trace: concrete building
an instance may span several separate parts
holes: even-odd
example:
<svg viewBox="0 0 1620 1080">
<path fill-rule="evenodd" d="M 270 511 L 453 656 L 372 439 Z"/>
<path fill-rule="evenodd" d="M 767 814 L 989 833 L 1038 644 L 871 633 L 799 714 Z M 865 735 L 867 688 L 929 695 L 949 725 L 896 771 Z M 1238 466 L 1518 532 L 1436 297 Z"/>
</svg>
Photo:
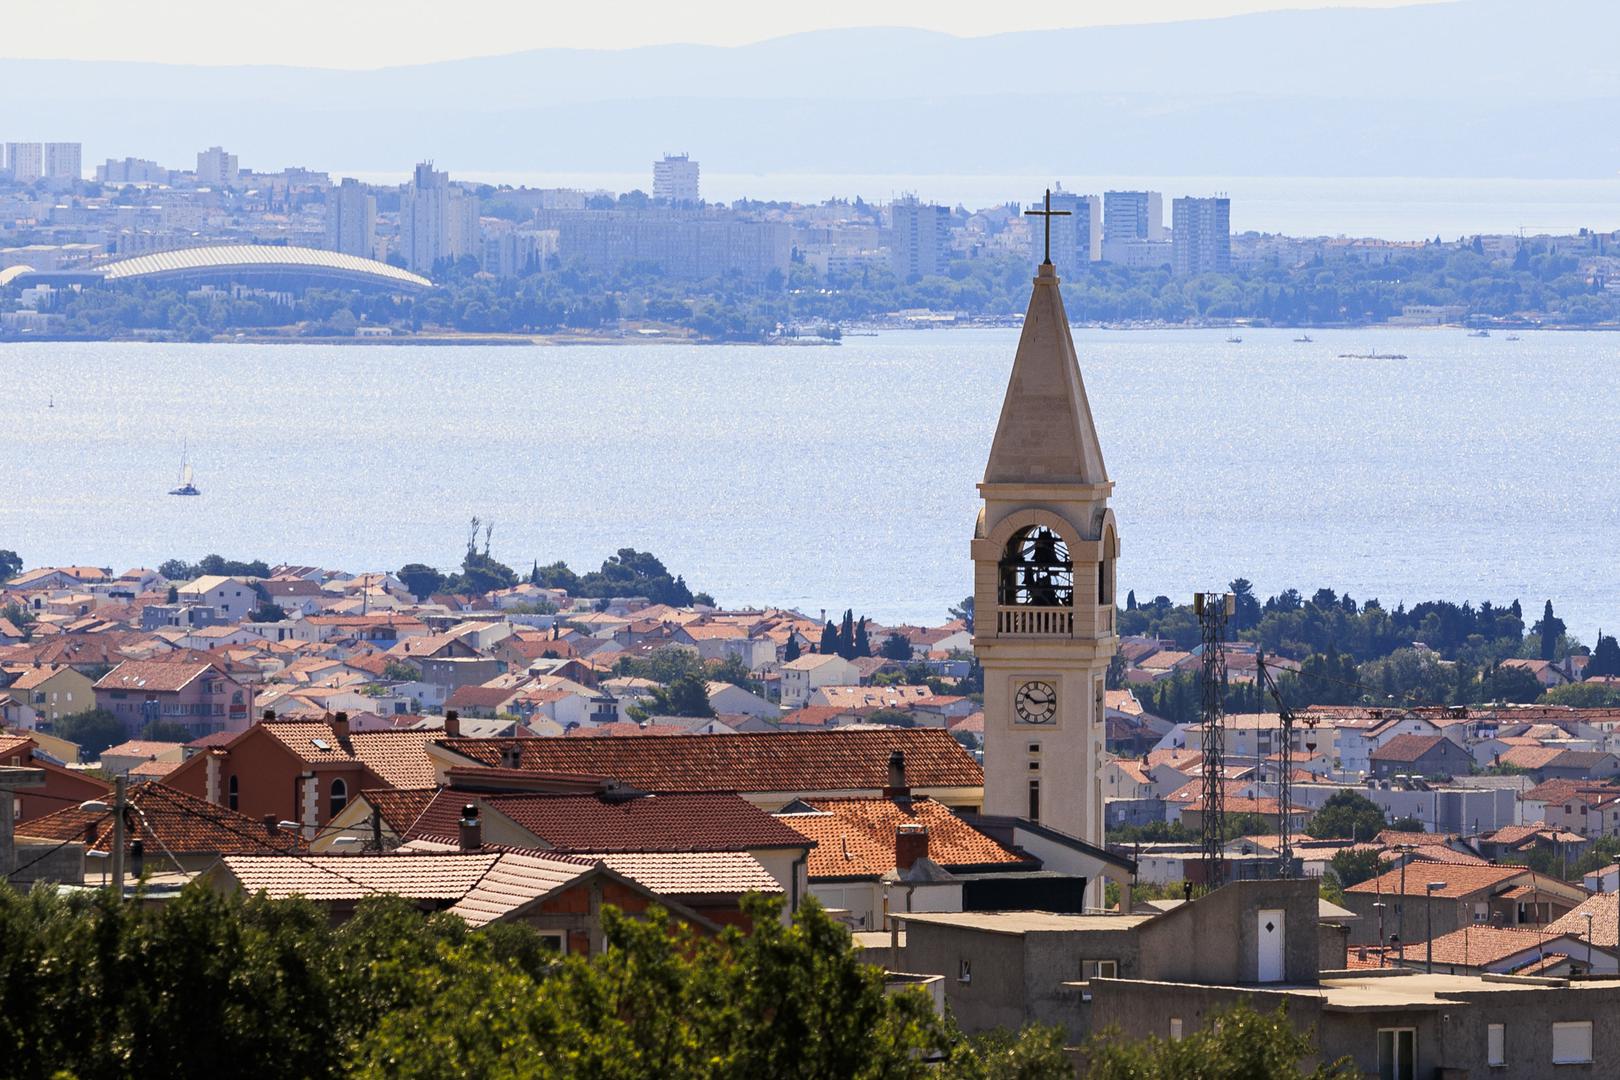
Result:
<svg viewBox="0 0 1620 1080">
<path fill-rule="evenodd" d="M 1064 192 L 1060 187 L 1051 193 L 1051 210 L 1066 211 L 1069 216 L 1051 218 L 1051 258 L 1061 272 L 1064 268 L 1099 261 L 1102 257 L 1103 225 L 1102 221 L 1103 203 L 1098 196 Z M 1044 258 L 1045 230 L 1038 224 L 1031 231 L 1031 260 L 1038 263 Z M 1031 208 L 1044 209 L 1044 201 Z"/>
<path fill-rule="evenodd" d="M 197 737 L 224 731 L 242 731 L 248 726 L 250 690 L 219 669 L 204 662 L 174 662 L 125 660 L 94 684 L 96 706 L 112 713 L 123 725 L 126 733 L 133 737 L 149 724 L 158 721 L 180 725 Z"/>
<path fill-rule="evenodd" d="M 19 183 L 32 183 L 44 176 L 43 146 L 39 143 L 7 142 L 6 147 L 6 168 L 11 172 L 13 180 Z"/>
<path fill-rule="evenodd" d="M 70 181 L 77 181 L 83 179 L 82 166 L 82 145 L 76 142 L 48 142 L 43 144 L 43 174 L 47 179 Z"/>
<path fill-rule="evenodd" d="M 1211 272 L 1223 272 L 1231 270 L 1230 199 L 1223 197 L 1208 198 L 1177 198 L 1172 203 L 1172 269 L 1177 276 L 1191 276 Z"/>
<path fill-rule="evenodd" d="M 950 243 L 949 227 L 950 211 L 946 206 L 921 203 L 915 196 L 906 196 L 891 205 L 892 227 L 891 264 L 896 276 L 908 281 L 944 273 L 949 261 Z"/>
<path fill-rule="evenodd" d="M 679 155 L 666 155 L 653 165 L 653 198 L 677 204 L 695 204 L 700 201 L 699 184 L 700 164 L 690 159 L 688 155 L 684 153 Z"/>
<path fill-rule="evenodd" d="M 557 254 L 566 261 L 579 261 L 592 268 L 615 270 L 637 262 L 658 265 L 666 277 L 686 281 L 701 281 L 733 273 L 759 281 L 773 272 L 787 274 L 791 260 L 791 228 L 784 223 L 750 220 L 727 212 L 657 209 L 645 211 L 539 211 L 536 227 L 557 232 Z"/>
<path fill-rule="evenodd" d="M 172 178 L 171 170 L 164 168 L 155 161 L 127 157 L 121 160 L 109 158 L 95 170 L 95 181 L 104 184 L 137 184 L 141 183 L 168 184 Z"/>
<path fill-rule="evenodd" d="M 811 694 L 822 687 L 851 685 L 858 682 L 859 674 L 854 664 L 836 655 L 813 653 L 783 664 L 780 668 L 780 699 L 783 706 L 789 708 L 799 708 L 809 704 Z"/>
<path fill-rule="evenodd" d="M 1120 254 L 1130 245 L 1137 242 L 1160 243 L 1165 239 L 1163 221 L 1162 193 L 1149 191 L 1107 191 L 1104 196 L 1102 258 L 1114 262 L 1122 261 Z"/>
<path fill-rule="evenodd" d="M 477 198 L 452 185 L 447 173 L 434 171 L 431 161 L 417 165 L 412 180 L 402 195 L 399 217 L 400 235 L 400 252 L 409 268 L 420 273 L 428 273 L 441 259 L 456 259 L 466 255 L 479 253 L 479 206 Z"/>
<path fill-rule="evenodd" d="M 361 182 L 352 178 L 346 178 L 327 192 L 326 221 L 326 245 L 329 250 L 367 258 L 374 258 L 376 205 L 375 198 Z"/>
<path fill-rule="evenodd" d="M 236 186 L 240 180 L 240 172 L 237 156 L 227 152 L 218 145 L 198 153 L 196 169 L 197 182 L 201 185 L 227 188 Z"/>
</svg>

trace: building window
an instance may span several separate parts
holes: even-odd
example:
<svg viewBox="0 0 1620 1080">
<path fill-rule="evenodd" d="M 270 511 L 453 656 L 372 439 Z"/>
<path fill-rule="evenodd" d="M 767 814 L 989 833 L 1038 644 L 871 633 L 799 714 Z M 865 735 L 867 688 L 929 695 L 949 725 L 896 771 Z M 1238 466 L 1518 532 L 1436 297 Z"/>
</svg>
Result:
<svg viewBox="0 0 1620 1080">
<path fill-rule="evenodd" d="M 1040 822 L 1040 781 L 1032 778 L 1028 783 L 1028 817 L 1031 822 Z"/>
<path fill-rule="evenodd" d="M 1117 960 L 1086 960 L 1081 963 L 1082 978 L 1085 982 L 1095 978 L 1118 978 Z"/>
<path fill-rule="evenodd" d="M 1178 1041 L 1182 1038 L 1183 1031 L 1182 1026 L 1182 1019 L 1178 1017 L 1171 1017 L 1169 1020 L 1169 1040 L 1173 1042 Z"/>
<path fill-rule="evenodd" d="M 1487 1065 L 1494 1067 L 1505 1066 L 1505 1025 L 1500 1023 L 1493 1023 L 1487 1025 Z"/>
<path fill-rule="evenodd" d="M 229 809 L 235 811 L 239 809 L 239 783 L 237 775 L 232 774 L 228 779 L 227 784 L 227 801 Z"/>
<path fill-rule="evenodd" d="M 330 815 L 335 817 L 346 807 L 347 799 L 347 790 L 345 781 L 339 778 L 332 780 L 330 790 Z"/>
<path fill-rule="evenodd" d="M 567 951 L 566 933 L 562 931 L 539 931 L 537 935 L 542 948 L 560 955 L 566 955 Z"/>
<path fill-rule="evenodd" d="M 971 961 L 965 958 L 960 961 L 958 979 L 959 983 L 971 983 Z"/>
<path fill-rule="evenodd" d="M 1399 1028 L 1394 1029 L 1380 1029 L 1377 1033 L 1379 1080 L 1415 1080 L 1415 1028 Z"/>
<path fill-rule="evenodd" d="M 1593 1062 L 1592 1045 L 1592 1021 L 1557 1022 L 1552 1025 L 1552 1039 L 1553 1045 L 1552 1064 L 1584 1064 Z"/>
</svg>

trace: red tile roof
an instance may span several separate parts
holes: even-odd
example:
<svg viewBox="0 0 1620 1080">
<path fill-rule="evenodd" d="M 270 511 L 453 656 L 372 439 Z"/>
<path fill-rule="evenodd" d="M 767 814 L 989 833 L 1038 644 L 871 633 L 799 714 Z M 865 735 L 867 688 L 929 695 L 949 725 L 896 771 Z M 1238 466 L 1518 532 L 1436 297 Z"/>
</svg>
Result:
<svg viewBox="0 0 1620 1080">
<path fill-rule="evenodd" d="M 1519 866 L 1428 864 L 1419 869 L 1407 868 L 1405 895 L 1423 897 L 1426 893 L 1426 885 L 1431 882 L 1444 882 L 1444 888 L 1435 891 L 1434 896 L 1453 899 L 1465 897 L 1484 890 L 1493 891 L 1518 877 L 1532 874 L 1528 868 Z M 1402 873 L 1399 868 L 1347 888 L 1346 894 L 1401 894 Z"/>
<path fill-rule="evenodd" d="M 1408 734 L 1396 735 L 1371 753 L 1370 759 L 1375 761 L 1416 762 L 1445 740 L 1445 736 L 1437 735 L 1428 736 Z"/>
<path fill-rule="evenodd" d="M 130 814 L 131 839 L 138 835 L 145 841 L 149 860 L 164 860 L 164 847 L 177 855 L 234 852 L 270 853 L 302 850 L 303 842 L 295 834 L 282 829 L 267 830 L 264 823 L 155 781 L 130 786 L 127 800 L 136 811 Z M 55 840 L 84 840 L 91 837 L 87 850 L 109 852 L 114 828 L 109 813 L 72 806 L 18 825 L 18 831 L 31 837 Z"/>
<path fill-rule="evenodd" d="M 818 845 L 809 855 L 808 871 L 810 878 L 879 877 L 895 871 L 896 830 L 902 825 L 923 825 L 928 831 L 928 858 L 944 867 L 992 864 L 1037 864 L 972 827 L 941 804 L 926 798 L 903 799 L 805 799 L 815 813 L 782 812 L 778 819 Z"/>
<path fill-rule="evenodd" d="M 174 662 L 154 660 L 139 661 L 125 660 L 94 684 L 94 689 L 121 690 L 134 690 L 150 692 L 178 692 L 210 668 L 210 664 L 197 662 Z"/>
<path fill-rule="evenodd" d="M 472 760 L 493 766 L 503 764 L 503 755 L 516 748 L 521 769 L 611 777 L 644 791 L 722 791 L 827 792 L 883 789 L 887 784 L 890 752 L 903 750 L 908 784 L 914 788 L 983 786 L 983 770 L 959 743 L 942 729 L 876 729 L 693 735 L 679 738 L 635 737 L 596 739 L 441 739 L 439 745 Z"/>
<path fill-rule="evenodd" d="M 286 746 L 294 755 L 311 764 L 353 761 L 363 764 L 387 785 L 397 788 L 432 787 L 437 775 L 426 753 L 426 744 L 440 732 L 424 730 L 384 730 L 359 732 L 350 735 L 346 745 L 336 737 L 330 724 L 318 721 L 272 720 L 255 725 Z"/>
</svg>

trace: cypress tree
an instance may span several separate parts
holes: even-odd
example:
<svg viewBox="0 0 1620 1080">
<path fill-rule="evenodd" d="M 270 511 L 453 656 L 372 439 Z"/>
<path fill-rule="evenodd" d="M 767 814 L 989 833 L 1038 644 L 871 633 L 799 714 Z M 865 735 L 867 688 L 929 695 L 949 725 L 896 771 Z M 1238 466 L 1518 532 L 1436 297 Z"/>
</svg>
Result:
<svg viewBox="0 0 1620 1080">
<path fill-rule="evenodd" d="M 846 659 L 853 659 L 855 655 L 854 648 L 854 622 L 852 609 L 846 609 L 837 638 L 837 651 L 840 656 Z"/>
<path fill-rule="evenodd" d="M 856 625 L 853 646 L 854 655 L 858 657 L 866 657 L 871 655 L 871 649 L 866 626 L 866 617 L 862 616 Z"/>
<path fill-rule="evenodd" d="M 839 652 L 838 643 L 838 631 L 833 622 L 828 621 L 823 630 L 818 651 L 822 654 L 831 655 Z"/>
<path fill-rule="evenodd" d="M 801 650 L 796 636 L 790 636 L 784 649 L 784 662 L 790 663 L 800 658 L 801 654 Z"/>
</svg>

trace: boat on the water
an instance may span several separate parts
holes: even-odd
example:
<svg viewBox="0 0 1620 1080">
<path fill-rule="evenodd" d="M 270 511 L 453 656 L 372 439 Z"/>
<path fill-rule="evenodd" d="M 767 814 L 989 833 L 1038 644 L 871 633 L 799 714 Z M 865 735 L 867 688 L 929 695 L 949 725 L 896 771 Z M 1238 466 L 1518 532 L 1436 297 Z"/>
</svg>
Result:
<svg viewBox="0 0 1620 1080">
<path fill-rule="evenodd" d="M 180 469 L 180 486 L 169 491 L 169 495 L 180 496 L 200 496 L 201 492 L 193 483 L 193 471 L 188 459 L 188 450 L 183 450 L 182 461 Z"/>
<path fill-rule="evenodd" d="M 1234 344 L 1242 343 L 1243 338 L 1234 336 L 1226 339 L 1227 343 Z"/>
<path fill-rule="evenodd" d="M 1405 354 L 1372 352 L 1365 354 L 1339 354 L 1339 359 L 1378 360 L 1404 360 L 1408 358 Z"/>
<path fill-rule="evenodd" d="M 1314 339 L 1307 334 L 1293 339 L 1295 343 L 1312 343 Z"/>
<path fill-rule="evenodd" d="M 1513 342 L 1522 340 L 1520 336 L 1516 334 L 1509 334 L 1503 339 L 1507 341 Z"/>
<path fill-rule="evenodd" d="M 1491 336 L 1489 331 L 1485 329 L 1480 329 L 1472 332 L 1467 336 L 1477 338 L 1488 338 Z"/>
</svg>

